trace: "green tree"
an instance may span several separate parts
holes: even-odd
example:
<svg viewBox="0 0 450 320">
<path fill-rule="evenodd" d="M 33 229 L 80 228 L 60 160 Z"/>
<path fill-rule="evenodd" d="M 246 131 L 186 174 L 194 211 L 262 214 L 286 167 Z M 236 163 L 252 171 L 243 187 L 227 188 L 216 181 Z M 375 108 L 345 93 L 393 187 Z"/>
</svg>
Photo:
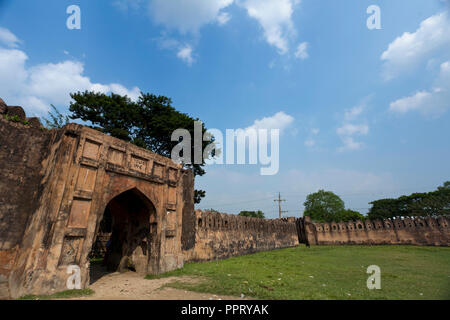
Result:
<svg viewBox="0 0 450 320">
<path fill-rule="evenodd" d="M 112 136 L 150 150 L 165 157 L 171 157 L 172 148 L 180 142 L 171 141 L 172 132 L 178 129 L 187 129 L 194 138 L 194 122 L 199 120 L 176 110 L 172 105 L 171 99 L 167 97 L 141 93 L 138 101 L 134 102 L 129 97 L 115 94 L 108 95 L 100 93 L 85 91 L 70 94 L 74 101 L 70 103 L 71 119 L 80 119 L 89 123 L 96 129 Z M 201 164 L 186 164 L 185 167 L 193 170 L 195 177 L 205 174 L 203 159 Z M 195 190 L 194 201 L 198 204 L 205 195 L 205 190 Z M 202 141 L 202 151 L 211 142 Z M 192 143 L 192 163 L 194 163 L 194 144 Z M 207 130 L 202 124 L 202 135 Z"/>
<path fill-rule="evenodd" d="M 365 218 L 362 214 L 356 211 L 348 209 L 346 209 L 340 214 L 339 219 L 339 221 L 346 221 L 344 222 L 350 221 L 354 221 L 359 220 L 363 221 Z"/>
<path fill-rule="evenodd" d="M 205 197 L 206 193 L 206 191 L 202 190 L 194 190 L 194 203 L 198 203 L 197 204 L 201 202 L 201 199 Z"/>
<path fill-rule="evenodd" d="M 443 183 L 443 185 L 438 187 L 438 191 L 449 190 L 450 190 L 450 181 L 447 181 Z"/>
<path fill-rule="evenodd" d="M 368 219 L 384 219 L 399 216 L 401 211 L 401 202 L 397 199 L 380 199 L 370 203 L 372 206 L 368 214 Z"/>
<path fill-rule="evenodd" d="M 220 212 L 212 208 L 203 210 L 205 212 L 220 213 Z"/>
<path fill-rule="evenodd" d="M 56 107 L 52 104 L 51 105 L 51 109 L 48 113 L 49 118 L 43 118 L 45 125 L 48 129 L 58 129 L 69 123 L 69 116 L 65 115 L 64 115 L 58 111 Z"/>
<path fill-rule="evenodd" d="M 410 195 L 405 195 L 395 199 L 382 199 L 374 201 L 370 203 L 372 206 L 368 214 L 369 219 L 384 219 L 399 216 L 429 216 L 450 215 L 450 181 L 446 181 L 434 191 L 425 193 L 414 193 Z"/>
<path fill-rule="evenodd" d="M 308 195 L 304 204 L 305 209 L 304 216 L 309 216 L 314 221 L 320 222 L 324 222 L 339 221 L 345 209 L 344 201 L 337 195 L 330 191 L 319 190 L 318 192 L 314 193 Z"/>
<path fill-rule="evenodd" d="M 264 219 L 265 217 L 264 213 L 260 210 L 256 211 L 241 211 L 239 214 L 239 216 L 252 217 L 256 218 L 260 218 Z"/>
</svg>

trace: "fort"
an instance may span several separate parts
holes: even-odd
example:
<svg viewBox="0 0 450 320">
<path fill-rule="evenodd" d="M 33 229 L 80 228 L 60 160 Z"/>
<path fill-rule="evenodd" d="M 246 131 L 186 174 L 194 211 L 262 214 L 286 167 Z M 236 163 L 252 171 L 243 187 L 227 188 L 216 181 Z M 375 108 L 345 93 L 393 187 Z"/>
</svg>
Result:
<svg viewBox="0 0 450 320">
<path fill-rule="evenodd" d="M 312 223 L 307 216 L 304 223 L 306 240 L 309 244 L 314 245 L 329 244 L 333 245 L 346 244 L 373 245 L 391 244 L 394 245 L 415 245 L 438 246 L 450 246 L 450 218 L 444 216 L 436 217 L 416 218 L 410 217 L 406 218 L 398 217 L 394 219 L 356 221 L 333 223 Z"/>
<path fill-rule="evenodd" d="M 69 124 L 60 129 L 49 130 L 42 127 L 38 118 L 27 118 L 22 108 L 7 106 L 0 98 L 0 238 L 0 298 L 15 298 L 29 294 L 47 294 L 65 290 L 68 266 L 79 266 L 81 273 L 81 285 L 84 289 L 89 283 L 90 255 L 95 251 L 100 251 L 109 270 L 120 271 L 131 269 L 141 274 L 158 274 L 184 267 L 184 262 L 214 260 L 256 252 L 296 246 L 302 243 L 309 245 L 334 244 L 403 244 L 450 246 L 449 217 L 346 222 L 327 224 L 313 223 L 307 218 L 261 219 L 211 212 L 194 211 L 194 173 L 169 159 L 79 124 Z"/>
</svg>

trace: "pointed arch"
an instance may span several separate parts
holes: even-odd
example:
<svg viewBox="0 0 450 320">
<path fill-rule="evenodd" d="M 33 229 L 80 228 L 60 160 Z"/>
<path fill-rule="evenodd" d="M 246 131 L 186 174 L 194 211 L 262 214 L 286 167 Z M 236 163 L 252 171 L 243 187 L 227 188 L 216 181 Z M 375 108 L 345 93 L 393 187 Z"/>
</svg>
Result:
<svg viewBox="0 0 450 320">
<path fill-rule="evenodd" d="M 145 275 L 148 271 L 151 257 L 155 255 L 157 226 L 156 208 L 151 200 L 140 190 L 136 187 L 132 187 L 113 196 L 107 203 L 104 208 L 104 212 L 99 215 L 99 220 L 95 237 L 101 234 L 109 233 L 108 241 L 104 246 L 104 254 L 103 265 L 107 266 L 108 271 L 119 271 L 132 270 Z M 98 246 L 98 240 L 93 244 Z"/>
<path fill-rule="evenodd" d="M 155 199 L 150 195 L 141 190 L 139 187 L 135 186 L 130 187 L 128 186 L 116 192 L 111 195 L 106 199 L 104 207 L 105 207 L 115 198 L 127 192 L 131 192 L 135 194 L 137 196 L 150 207 L 152 206 L 156 209 L 158 201 Z"/>
</svg>

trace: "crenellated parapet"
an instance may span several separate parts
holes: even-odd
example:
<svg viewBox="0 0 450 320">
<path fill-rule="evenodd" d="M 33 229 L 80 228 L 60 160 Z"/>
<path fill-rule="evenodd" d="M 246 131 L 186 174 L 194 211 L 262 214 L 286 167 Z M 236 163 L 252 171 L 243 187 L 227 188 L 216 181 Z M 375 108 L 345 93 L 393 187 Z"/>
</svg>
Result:
<svg viewBox="0 0 450 320">
<path fill-rule="evenodd" d="M 227 214 L 216 212 L 196 210 L 195 213 L 195 244 L 194 248 L 185 252 L 185 259 L 192 261 L 200 261 L 220 259 L 250 253 L 294 246 L 298 245 L 298 239 L 295 219 L 265 219 L 239 216 L 231 214 Z"/>
<path fill-rule="evenodd" d="M 391 219 L 361 220 L 345 222 L 319 223 L 315 223 L 309 222 L 307 229 L 310 242 L 315 244 L 406 244 L 450 246 L 450 217 L 444 216 L 438 217 L 396 217 Z"/>
<path fill-rule="evenodd" d="M 238 231 L 238 230 L 254 232 L 271 233 L 275 232 L 279 233 L 296 232 L 295 221 L 289 221 L 286 219 L 265 219 L 241 216 L 216 212 L 196 210 L 196 229 L 206 231 Z"/>
<path fill-rule="evenodd" d="M 343 222 L 321 223 L 313 223 L 316 231 L 325 232 L 333 232 L 360 231 L 364 230 L 367 231 L 384 229 L 387 230 L 397 229 L 399 230 L 407 228 L 416 228 L 421 229 L 426 228 L 435 229 L 448 227 L 450 223 L 450 217 L 442 216 L 437 217 L 406 217 L 408 218 L 399 217 L 388 219 L 382 219 L 360 221 L 362 220 Z"/>
</svg>

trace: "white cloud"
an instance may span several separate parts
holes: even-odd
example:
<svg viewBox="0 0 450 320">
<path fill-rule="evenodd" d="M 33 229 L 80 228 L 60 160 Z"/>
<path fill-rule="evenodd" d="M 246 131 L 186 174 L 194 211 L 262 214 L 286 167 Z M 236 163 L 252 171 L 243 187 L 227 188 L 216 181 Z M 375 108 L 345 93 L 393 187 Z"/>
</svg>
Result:
<svg viewBox="0 0 450 320">
<path fill-rule="evenodd" d="M 136 10 L 142 7 L 143 0 L 117 0 L 113 2 L 113 5 L 121 10 L 126 11 L 127 11 L 130 9 Z"/>
<path fill-rule="evenodd" d="M 321 129 L 316 128 L 312 128 L 314 129 L 311 129 L 309 136 L 305 141 L 304 144 L 306 147 L 314 147 L 316 144 L 316 139 L 315 141 L 314 136 L 317 136 L 319 134 L 320 130 Z"/>
<path fill-rule="evenodd" d="M 424 59 L 428 58 L 430 54 L 446 46 L 450 45 L 450 20 L 446 11 L 430 17 L 423 21 L 418 29 L 413 33 L 406 32 L 389 44 L 387 50 L 383 52 L 381 58 L 384 62 L 383 71 L 383 75 L 386 80 L 390 80 L 400 73 L 411 69 L 418 65 Z"/>
<path fill-rule="evenodd" d="M 303 42 L 299 44 L 295 53 L 295 57 L 302 60 L 306 59 L 309 57 L 308 50 L 308 44 L 307 42 Z"/>
<path fill-rule="evenodd" d="M 185 62 L 189 65 L 192 65 L 193 61 L 194 63 L 194 59 L 192 56 L 193 50 L 191 46 L 189 45 L 187 45 L 181 48 L 180 48 L 176 56 Z"/>
<path fill-rule="evenodd" d="M 338 148 L 338 151 L 342 152 L 344 151 L 353 150 L 357 150 L 362 148 L 363 144 L 360 142 L 355 141 L 353 137 L 349 136 L 345 136 L 341 138 L 344 145 Z"/>
<path fill-rule="evenodd" d="M 17 48 L 21 41 L 9 30 L 5 28 L 0 27 L 0 43 L 2 43 L 9 47 L 16 48 Z"/>
<path fill-rule="evenodd" d="M 295 36 L 296 32 L 293 25 L 292 16 L 295 6 L 300 3 L 300 0 L 188 0 L 145 0 L 146 6 L 151 18 L 156 24 L 161 25 L 168 31 L 176 31 L 184 36 L 193 36 L 197 40 L 201 28 L 206 25 L 215 23 L 221 26 L 226 25 L 231 18 L 230 13 L 223 11 L 235 3 L 245 10 L 249 16 L 257 21 L 263 30 L 265 40 L 271 45 L 278 49 L 279 54 L 286 54 L 289 50 L 289 42 L 291 38 Z M 115 0 L 114 5 L 120 9 L 125 11 L 131 8 L 137 8 L 142 9 L 144 0 Z M 295 56 L 300 59 L 304 59 L 308 58 L 307 45 L 305 41 L 298 46 Z M 182 48 L 177 48 L 177 53 L 181 54 Z M 193 43 L 192 38 L 189 42 Z M 187 61 L 191 60 L 187 57 Z"/>
<path fill-rule="evenodd" d="M 97 90 L 100 92 L 105 92 L 103 93 L 111 92 L 124 96 L 128 96 L 131 100 L 136 101 L 137 101 L 140 95 L 141 91 L 138 87 L 133 87 L 131 90 L 127 88 L 120 84 L 113 83 L 108 86 L 108 85 L 105 86 L 106 90 Z M 95 84 L 91 86 L 91 90 L 96 91 L 95 88 Z"/>
<path fill-rule="evenodd" d="M 441 64 L 439 77 L 435 81 L 434 87 L 428 91 L 425 90 L 419 91 L 412 95 L 407 97 L 401 98 L 391 103 L 388 110 L 395 113 L 403 114 L 412 111 L 417 111 L 425 115 L 436 117 L 444 113 L 450 106 L 450 60 Z"/>
<path fill-rule="evenodd" d="M 430 102 L 430 100 L 432 97 L 432 93 L 425 91 L 421 91 L 411 96 L 399 99 L 395 101 L 390 104 L 390 111 L 401 113 L 405 113 L 412 110 L 418 109 L 423 106 Z"/>
<path fill-rule="evenodd" d="M 168 50 L 176 52 L 177 57 L 190 66 L 195 62 L 193 55 L 194 50 L 191 44 L 182 43 L 174 38 L 168 37 L 166 33 L 162 31 L 161 37 L 153 39 L 158 43 L 158 46 L 162 49 Z"/>
<path fill-rule="evenodd" d="M 192 0 L 188 1 L 184 0 L 151 0 L 149 6 L 151 15 L 155 22 L 164 26 L 170 29 L 177 29 L 181 34 L 192 33 L 197 33 L 203 25 L 217 21 L 220 23 L 225 21 L 229 16 L 223 16 L 221 10 L 227 7 L 233 3 L 233 0 Z"/>
<path fill-rule="evenodd" d="M 369 128 L 368 124 L 360 122 L 359 118 L 363 112 L 367 107 L 367 105 L 372 96 L 372 95 L 365 97 L 360 104 L 350 109 L 345 111 L 344 116 L 344 120 L 341 126 L 337 128 L 336 132 L 343 142 L 343 146 L 339 147 L 337 151 L 357 150 L 363 147 L 363 143 L 356 141 L 355 140 L 354 136 L 359 135 L 367 135 L 369 132 Z M 355 123 L 356 120 L 359 123 Z"/>
<path fill-rule="evenodd" d="M 220 25 L 225 25 L 231 17 L 229 13 L 222 11 L 235 2 L 246 10 L 249 16 L 257 20 L 263 29 L 265 38 L 270 45 L 274 46 L 283 54 L 287 52 L 289 47 L 288 43 L 289 37 L 295 33 L 291 17 L 295 6 L 300 0 L 194 0 L 187 1 L 185 0 L 149 0 L 149 6 L 150 14 L 154 21 L 170 29 L 174 29 L 183 34 L 191 33 L 196 34 L 200 29 L 204 25 L 216 22 Z"/>
<path fill-rule="evenodd" d="M 158 44 L 161 49 L 175 50 L 178 49 L 178 50 L 182 48 L 182 44 L 177 40 L 173 38 L 168 37 L 166 33 L 164 31 L 161 36 L 154 39 Z"/>
<path fill-rule="evenodd" d="M 349 123 L 345 123 L 345 124 L 337 129 L 337 131 L 338 135 L 343 136 L 351 136 L 357 134 L 365 135 L 369 133 L 369 128 L 367 124 L 357 124 L 357 125 Z"/>
<path fill-rule="evenodd" d="M 256 129 L 255 130 L 261 129 L 265 129 L 269 130 L 274 129 L 279 129 L 281 133 L 293 123 L 295 119 L 291 116 L 287 114 L 282 111 L 281 111 L 270 117 L 265 117 L 259 120 L 255 120 L 253 124 L 249 127 L 244 130 Z"/>
<path fill-rule="evenodd" d="M 288 52 L 289 48 L 289 39 L 295 32 L 291 18 L 294 10 L 294 6 L 301 2 L 298 0 L 243 0 L 238 2 L 238 4 L 246 9 L 249 16 L 257 20 L 264 31 L 264 35 L 267 42 L 271 45 L 277 48 L 280 54 L 284 54 Z"/>
<path fill-rule="evenodd" d="M 304 143 L 306 145 L 304 146 L 311 147 L 315 146 L 316 143 L 314 139 L 313 139 L 310 138 L 306 139 Z"/>
<path fill-rule="evenodd" d="M 119 84 L 107 84 L 93 83 L 89 77 L 84 74 L 84 67 L 83 63 L 73 60 L 67 60 L 62 62 L 41 64 L 27 68 L 26 64 L 28 57 L 25 52 L 17 49 L 10 49 L 0 48 L 0 96 L 10 105 L 22 105 L 26 111 L 38 115 L 44 114 L 49 110 L 50 104 L 67 107 L 71 100 L 70 93 L 78 91 L 90 90 L 105 93 L 112 92 L 117 93 L 122 95 L 126 94 L 132 99 L 137 99 L 140 92 L 139 88 L 135 87 L 130 90 Z"/>
<path fill-rule="evenodd" d="M 78 88 L 89 89 L 93 85 L 88 77 L 83 76 L 84 67 L 82 63 L 68 60 L 63 62 L 54 64 L 55 63 L 42 64 L 28 69 L 28 78 L 26 82 L 27 94 L 34 96 L 46 101 L 57 104 L 67 103 L 70 99 L 67 93 L 68 89 L 73 88 Z"/>
<path fill-rule="evenodd" d="M 345 120 L 347 121 L 351 121 L 355 119 L 363 112 L 364 108 L 363 104 L 358 106 L 354 107 L 351 109 L 346 111 L 345 114 Z"/>
<path fill-rule="evenodd" d="M 221 12 L 217 17 L 217 21 L 219 25 L 224 25 L 231 19 L 231 15 L 230 14 L 226 12 Z"/>
<path fill-rule="evenodd" d="M 15 49 L 4 49 L 0 48 L 0 97 L 15 94 L 13 93 L 22 91 L 22 85 L 27 80 L 28 74 L 25 68 L 25 63 L 28 59 L 28 56 L 23 52 L 19 50 Z"/>
<path fill-rule="evenodd" d="M 445 61 L 447 62 L 442 63 L 440 67 L 441 67 L 441 72 L 442 72 L 447 75 L 450 74 L 450 61 Z"/>
<path fill-rule="evenodd" d="M 355 141 L 353 135 L 367 135 L 369 131 L 369 127 L 366 125 L 360 125 L 344 124 L 343 126 L 337 129 L 337 132 L 343 142 L 343 146 L 339 147 L 338 151 L 342 152 L 344 151 L 361 149 L 363 146 L 362 142 Z"/>
<path fill-rule="evenodd" d="M 184 44 L 180 41 L 168 36 L 169 29 L 177 31 L 183 35 L 192 35 L 197 38 L 200 28 L 207 24 L 216 23 L 221 26 L 225 25 L 231 19 L 231 15 L 223 10 L 232 4 L 235 0 L 145 0 L 146 8 L 154 22 L 166 28 L 161 37 L 156 39 L 160 48 L 174 51 L 178 57 L 189 65 L 192 65 L 195 61 L 192 54 L 194 50 L 192 44 Z M 144 0 L 116 0 L 113 5 L 126 12 L 129 8 L 134 9 L 142 9 Z M 196 42 L 191 40 L 188 42 Z"/>
</svg>

